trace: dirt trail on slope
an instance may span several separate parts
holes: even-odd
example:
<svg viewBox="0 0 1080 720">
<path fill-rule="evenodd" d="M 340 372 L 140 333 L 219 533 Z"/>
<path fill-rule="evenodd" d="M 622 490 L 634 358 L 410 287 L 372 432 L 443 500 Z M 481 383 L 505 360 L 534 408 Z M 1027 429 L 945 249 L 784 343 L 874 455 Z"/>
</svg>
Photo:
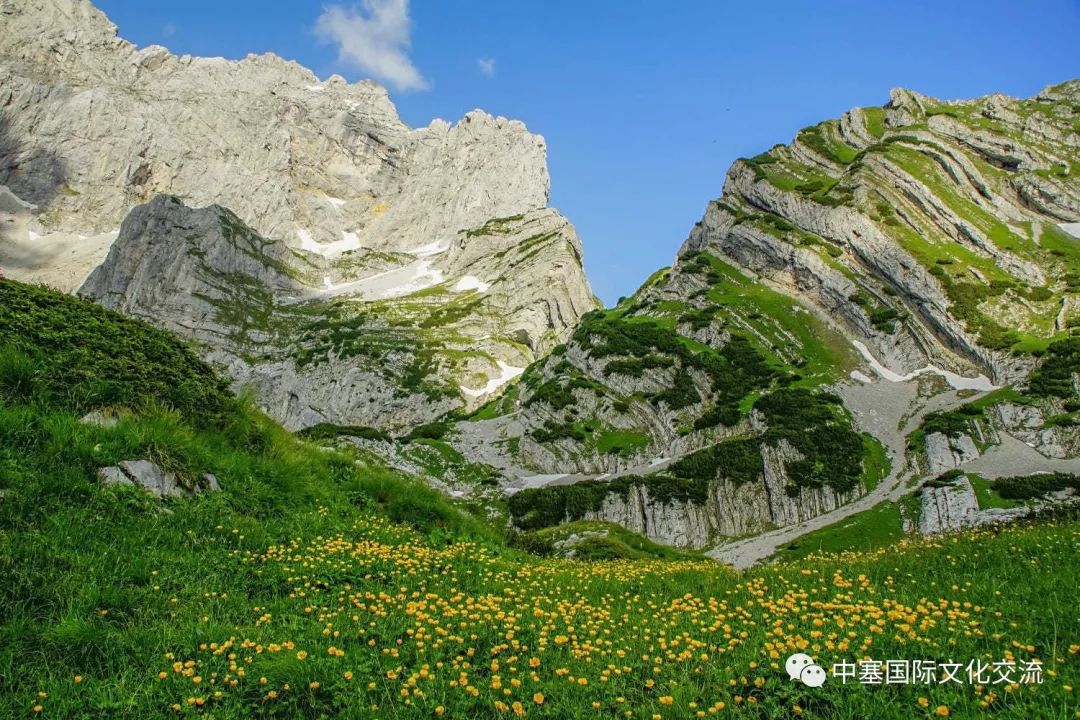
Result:
<svg viewBox="0 0 1080 720">
<path fill-rule="evenodd" d="M 871 491 L 862 497 L 835 510 L 812 518 L 804 522 L 718 546 L 705 554 L 740 569 L 746 568 L 773 554 L 778 548 L 808 533 L 836 523 L 856 513 L 869 509 L 885 500 L 897 500 L 910 491 L 917 468 L 911 466 L 906 455 L 906 437 L 917 428 L 927 414 L 951 409 L 970 402 L 985 394 L 950 390 L 925 398 L 920 393 L 920 380 L 899 383 L 881 380 L 869 384 L 839 386 L 836 390 L 852 413 L 858 428 L 873 435 L 885 446 L 891 461 L 891 472 Z"/>
</svg>

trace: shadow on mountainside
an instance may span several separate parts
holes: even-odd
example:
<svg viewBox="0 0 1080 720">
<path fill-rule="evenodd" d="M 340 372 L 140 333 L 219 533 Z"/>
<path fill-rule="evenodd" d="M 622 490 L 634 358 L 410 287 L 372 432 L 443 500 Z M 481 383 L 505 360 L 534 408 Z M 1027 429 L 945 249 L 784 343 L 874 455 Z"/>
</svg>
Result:
<svg viewBox="0 0 1080 720">
<path fill-rule="evenodd" d="M 39 210 L 46 209 L 65 186 L 68 175 L 68 169 L 63 159 L 50 150 L 29 146 L 19 137 L 7 112 L 0 111 L 0 184 L 8 187 L 13 194 L 23 201 L 38 206 Z"/>
</svg>

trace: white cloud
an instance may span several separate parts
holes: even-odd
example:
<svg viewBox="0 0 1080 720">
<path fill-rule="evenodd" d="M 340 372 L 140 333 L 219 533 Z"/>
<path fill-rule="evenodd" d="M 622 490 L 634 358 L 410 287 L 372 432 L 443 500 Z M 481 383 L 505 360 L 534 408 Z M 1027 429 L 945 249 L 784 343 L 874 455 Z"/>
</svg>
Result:
<svg viewBox="0 0 1080 720">
<path fill-rule="evenodd" d="M 411 23 L 409 16 L 408 0 L 362 0 L 357 4 L 350 6 L 328 4 L 317 20 L 313 31 L 323 40 L 338 45 L 338 61 L 351 65 L 400 90 L 423 90 L 430 86 L 409 58 Z"/>
<path fill-rule="evenodd" d="M 487 77 L 493 77 L 495 73 L 495 58 L 477 58 L 477 64 L 481 73 Z"/>
</svg>

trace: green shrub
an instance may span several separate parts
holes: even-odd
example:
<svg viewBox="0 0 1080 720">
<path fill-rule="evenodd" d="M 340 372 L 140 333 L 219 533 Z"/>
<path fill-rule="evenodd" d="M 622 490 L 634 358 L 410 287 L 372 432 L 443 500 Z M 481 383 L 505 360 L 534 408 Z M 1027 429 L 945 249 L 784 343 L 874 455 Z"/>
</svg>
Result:
<svg viewBox="0 0 1080 720">
<path fill-rule="evenodd" d="M 788 473 L 795 485 L 806 487 L 828 486 L 841 493 L 854 489 L 860 481 L 862 473 L 863 442 L 842 409 L 842 400 L 834 394 L 815 392 L 801 388 L 784 388 L 765 395 L 756 402 L 754 407 L 765 415 L 768 426 L 764 441 L 774 444 L 783 438 L 803 454 L 804 459 L 786 464 Z"/>
<path fill-rule="evenodd" d="M 540 443 L 554 442 L 563 439 L 569 439 L 581 442 L 587 440 L 587 433 L 582 429 L 572 424 L 566 423 L 559 424 L 548 419 L 543 427 L 534 429 L 531 433 L 532 438 Z"/>
<path fill-rule="evenodd" d="M 1070 488 L 1080 491 L 1080 476 L 1057 472 L 1056 473 L 1025 476 L 1018 476 L 999 478 L 993 482 L 993 488 L 1002 498 L 1019 500 L 1038 498 L 1052 492 L 1064 490 Z"/>
<path fill-rule="evenodd" d="M 450 423 L 446 421 L 436 421 L 415 427 L 405 436 L 404 441 L 409 441 L 421 439 L 428 439 L 439 440 L 445 437 L 452 427 Z"/>
<path fill-rule="evenodd" d="M 1050 343 L 1043 355 L 1042 362 L 1038 369 L 1029 378 L 1029 394 L 1042 397 L 1075 398 L 1078 394 L 1073 380 L 1080 371 L 1080 337 L 1070 337 Z"/>
<path fill-rule="evenodd" d="M 329 423 L 320 423 L 301 430 L 297 433 L 300 437 L 312 440 L 323 440 L 346 436 L 372 440 L 376 440 L 388 442 L 392 440 L 391 436 L 383 430 L 367 426 L 340 425 Z"/>
<path fill-rule="evenodd" d="M 930 413 L 925 416 L 920 428 L 927 434 L 940 433 L 953 437 L 972 432 L 972 423 L 976 420 L 984 418 L 984 410 L 980 407 L 969 405 L 965 405 L 944 413 Z"/>
</svg>

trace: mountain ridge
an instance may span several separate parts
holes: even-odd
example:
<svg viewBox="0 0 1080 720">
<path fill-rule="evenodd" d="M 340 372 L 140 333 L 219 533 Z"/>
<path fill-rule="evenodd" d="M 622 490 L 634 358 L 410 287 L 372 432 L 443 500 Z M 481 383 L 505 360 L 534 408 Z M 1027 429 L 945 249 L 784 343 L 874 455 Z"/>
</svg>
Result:
<svg viewBox="0 0 1080 720">
<path fill-rule="evenodd" d="M 109 303 L 126 294 L 125 311 L 156 318 L 199 342 L 239 383 L 262 377 L 262 401 L 292 428 L 324 422 L 355 422 L 356 394 L 370 388 L 369 398 L 397 395 L 401 368 L 411 367 L 441 392 L 439 402 L 397 402 L 371 422 L 403 426 L 424 422 L 454 407 L 471 407 L 567 335 L 579 316 L 598 305 L 582 268 L 582 246 L 572 225 L 547 204 L 549 191 L 545 141 L 519 122 L 473 110 L 454 125 L 438 120 L 416 130 L 400 121 L 385 89 L 371 81 L 349 84 L 336 75 L 323 82 L 298 64 L 267 54 L 236 61 L 173 55 L 159 46 L 139 49 L 116 36 L 116 27 L 89 3 L 76 0 L 37 0 L 5 11 L 10 31 L 0 42 L 2 102 L 0 149 L 5 217 L 0 263 L 11 277 L 78 290 L 95 267 L 108 262 L 140 273 L 122 281 L 110 270 Z M 298 297 L 335 302 L 352 345 L 363 332 L 361 305 L 377 314 L 371 334 L 378 336 L 388 324 L 410 324 L 423 330 L 423 342 L 388 363 L 389 377 L 357 359 L 340 372 L 363 377 L 359 391 L 349 381 L 345 399 L 304 400 L 325 382 L 296 367 L 263 372 L 251 366 L 251 347 L 268 338 L 259 322 Z M 171 233 L 183 245 L 186 223 L 218 236 L 218 228 L 153 197 L 174 195 L 190 206 L 227 208 L 243 225 L 221 232 L 222 246 L 244 255 L 226 236 L 259 237 L 255 245 L 274 248 L 274 267 L 216 255 L 218 263 L 250 270 L 234 283 L 195 280 L 214 272 L 196 254 L 167 257 L 170 267 L 139 267 L 124 255 L 145 257 L 137 246 L 148 227 Z M 215 323 L 212 332 L 170 315 L 177 305 Z M 263 297 L 251 284 L 270 279 L 283 297 Z M 295 346 L 293 364 L 310 366 L 311 348 Z M 339 351 L 340 332 L 312 341 Z M 208 298 L 169 300 L 210 287 Z M 136 239 L 123 235 L 133 212 Z M 510 250 L 530 242 L 532 253 Z M 155 220 L 141 206 L 164 213 Z"/>
<path fill-rule="evenodd" d="M 884 108 L 858 109 L 800 132 L 793 142 L 732 164 L 720 198 L 713 201 L 680 249 L 672 268 L 660 271 L 612 310 L 586 315 L 567 345 L 526 371 L 516 396 L 458 427 L 457 446 L 466 456 L 504 469 L 515 521 L 528 528 L 585 518 L 618 522 L 661 542 L 703 547 L 774 527 L 805 526 L 816 517 L 844 517 L 860 495 L 880 499 L 934 473 L 970 464 L 1018 468 L 1001 456 L 1023 457 L 1020 471 L 1078 469 L 1077 399 L 1022 391 L 1044 353 L 1071 358 L 1080 242 L 1071 234 L 1080 192 L 1074 150 L 1080 143 L 1080 81 L 1051 87 L 1027 101 L 999 96 L 947 103 L 899 89 Z M 816 478 L 804 465 L 835 459 L 813 418 L 779 436 L 776 431 L 832 396 L 843 410 L 829 433 L 865 438 L 863 450 L 842 461 L 864 472 L 841 501 L 820 495 L 844 470 L 837 466 Z M 794 392 L 809 393 L 771 417 L 766 410 Z M 793 512 L 784 493 L 802 500 Z"/>
</svg>

